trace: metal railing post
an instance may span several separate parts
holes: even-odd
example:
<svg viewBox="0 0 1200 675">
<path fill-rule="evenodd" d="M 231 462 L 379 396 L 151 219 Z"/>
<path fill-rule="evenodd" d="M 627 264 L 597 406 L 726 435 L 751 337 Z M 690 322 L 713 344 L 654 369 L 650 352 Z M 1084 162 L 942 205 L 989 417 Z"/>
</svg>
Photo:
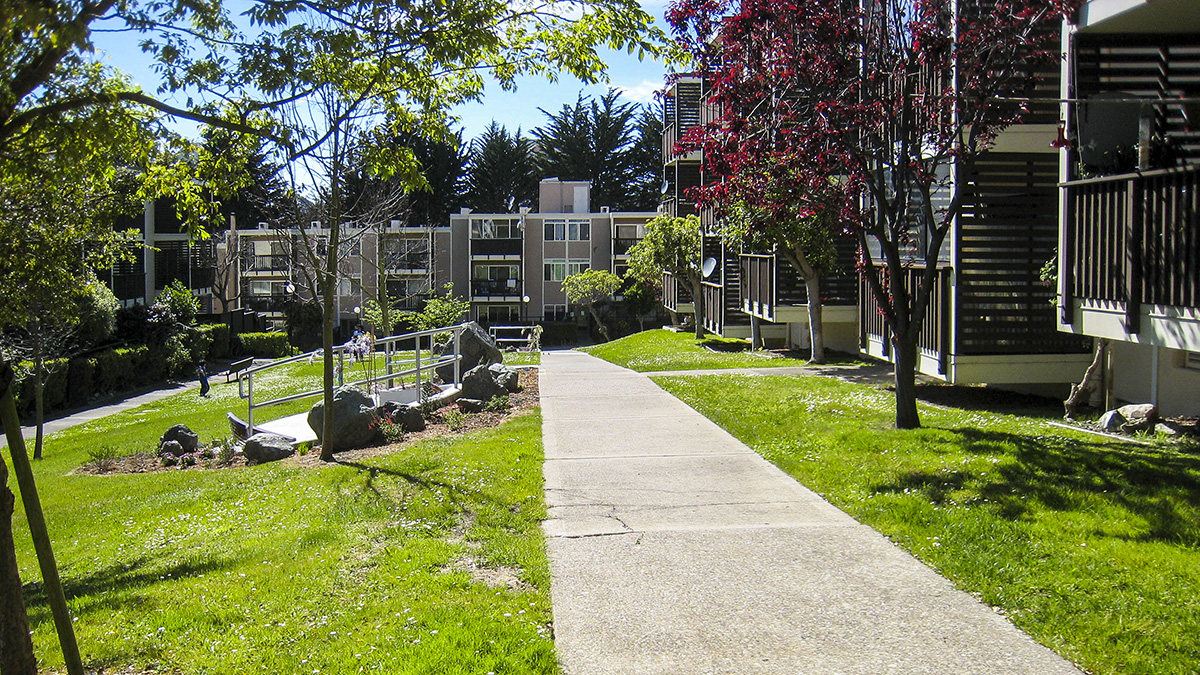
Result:
<svg viewBox="0 0 1200 675">
<path fill-rule="evenodd" d="M 453 353 L 454 361 L 454 373 L 455 384 L 461 384 L 461 379 L 460 364 L 461 360 L 460 353 L 461 335 L 464 328 L 461 326 L 454 331 L 454 349 Z"/>
<path fill-rule="evenodd" d="M 246 375 L 247 385 L 248 411 L 247 418 L 248 430 L 253 429 L 254 421 L 253 415 L 254 411 L 253 388 L 253 373 L 249 373 Z"/>
<path fill-rule="evenodd" d="M 422 385 L 422 376 L 423 372 L 421 362 L 421 353 L 420 336 L 418 335 L 414 342 L 414 362 L 416 370 L 416 385 L 418 392 L 417 400 L 419 404 L 424 402 L 424 389 Z"/>
</svg>

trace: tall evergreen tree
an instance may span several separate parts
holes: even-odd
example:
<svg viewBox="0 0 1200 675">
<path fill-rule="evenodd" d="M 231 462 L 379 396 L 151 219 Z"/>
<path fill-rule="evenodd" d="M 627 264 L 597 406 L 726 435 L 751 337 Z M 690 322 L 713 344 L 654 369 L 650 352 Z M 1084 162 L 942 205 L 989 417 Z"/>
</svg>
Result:
<svg viewBox="0 0 1200 675">
<path fill-rule="evenodd" d="M 541 152 L 539 167 L 542 176 L 555 176 L 565 180 L 588 180 L 592 182 L 591 196 L 593 206 L 606 205 L 618 210 L 649 210 L 656 207 L 658 194 L 650 190 L 660 182 L 661 160 L 659 156 L 660 136 L 653 136 L 654 122 L 646 119 L 650 113 L 634 102 L 621 101 L 618 90 L 610 90 L 598 100 L 580 95 L 574 105 L 564 105 L 556 114 L 542 109 L 547 117 L 547 123 L 533 132 Z M 645 145 L 652 141 L 653 150 L 648 152 Z"/>
<path fill-rule="evenodd" d="M 522 135 L 520 129 L 511 135 L 504 126 L 492 121 L 483 134 L 472 141 L 467 180 L 467 204 L 477 212 L 490 213 L 512 212 L 523 206 L 536 208 L 538 196 L 538 177 L 534 146 L 531 139 Z"/>
<path fill-rule="evenodd" d="M 413 140 L 414 151 L 428 184 L 428 190 L 410 193 L 409 225 L 428 226 L 446 225 L 450 214 L 463 204 L 463 193 L 466 187 L 468 162 L 470 158 L 469 148 L 464 145 L 461 130 L 445 142 L 434 142 L 419 138 Z"/>
</svg>

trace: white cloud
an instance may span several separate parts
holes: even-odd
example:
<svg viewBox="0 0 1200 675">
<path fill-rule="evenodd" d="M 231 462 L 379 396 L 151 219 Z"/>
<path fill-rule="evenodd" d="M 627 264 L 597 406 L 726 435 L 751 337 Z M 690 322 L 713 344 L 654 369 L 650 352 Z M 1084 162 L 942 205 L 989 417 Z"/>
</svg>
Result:
<svg viewBox="0 0 1200 675">
<path fill-rule="evenodd" d="M 618 90 L 624 98 L 640 103 L 648 103 L 654 100 L 655 93 L 662 89 L 664 85 L 662 81 L 644 80 L 639 84 L 632 86 L 621 86 L 619 85 L 612 87 Z"/>
</svg>

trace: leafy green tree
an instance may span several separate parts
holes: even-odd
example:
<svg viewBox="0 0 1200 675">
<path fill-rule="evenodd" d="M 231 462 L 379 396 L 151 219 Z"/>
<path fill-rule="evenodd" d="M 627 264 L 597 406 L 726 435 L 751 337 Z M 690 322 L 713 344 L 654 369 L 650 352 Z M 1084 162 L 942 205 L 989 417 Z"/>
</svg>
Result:
<svg viewBox="0 0 1200 675">
<path fill-rule="evenodd" d="M 155 299 L 155 304 L 166 308 L 177 322 L 187 325 L 193 324 L 200 307 L 199 299 L 179 280 L 174 280 L 164 288 Z"/>
<path fill-rule="evenodd" d="M 521 207 L 536 208 L 538 199 L 538 175 L 533 143 L 530 138 L 522 135 L 520 129 L 510 135 L 506 128 L 493 121 L 471 144 L 466 184 L 467 205 L 479 213 L 503 213 L 514 212 Z"/>
<path fill-rule="evenodd" d="M 700 224 L 698 216 L 677 217 L 661 214 L 646 224 L 644 238 L 629 250 L 629 275 L 659 287 L 664 272 L 668 272 L 677 278 L 687 282 L 691 290 L 694 306 L 694 329 L 696 338 L 701 338 L 704 334 L 701 318 L 704 314 L 702 285 Z"/>
<path fill-rule="evenodd" d="M 661 136 L 656 140 L 650 138 L 654 124 L 645 119 L 646 113 L 635 102 L 621 102 L 619 91 L 612 88 L 598 100 L 580 95 L 574 105 L 564 105 L 556 114 L 543 110 L 547 117 L 546 123 L 533 132 L 541 152 L 538 169 L 542 176 L 556 176 L 564 180 L 587 180 L 592 182 L 591 195 L 593 204 L 610 206 L 618 210 L 652 210 L 658 202 L 657 186 L 661 172 Z M 645 194 L 648 183 L 654 185 L 652 194 Z M 648 153 L 645 145 L 653 141 L 653 150 Z"/>
<path fill-rule="evenodd" d="M 455 296 L 452 282 L 443 287 L 443 293 L 430 298 L 423 309 L 419 312 L 405 312 L 405 317 L 418 331 L 431 330 L 455 325 L 463 320 L 470 308 L 469 300 Z"/>
<path fill-rule="evenodd" d="M 622 281 L 620 277 L 606 270 L 590 269 L 580 273 L 568 275 L 562 280 L 562 287 L 570 304 L 581 305 L 595 321 L 600 332 L 606 342 L 611 340 L 607 325 L 596 310 L 596 304 L 611 297 L 620 288 Z"/>
</svg>

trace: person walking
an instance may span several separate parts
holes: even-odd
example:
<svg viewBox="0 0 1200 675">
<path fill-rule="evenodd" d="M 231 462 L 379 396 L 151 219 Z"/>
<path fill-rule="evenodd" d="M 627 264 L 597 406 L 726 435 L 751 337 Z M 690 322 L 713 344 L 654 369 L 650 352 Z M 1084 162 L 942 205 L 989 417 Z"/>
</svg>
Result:
<svg viewBox="0 0 1200 675">
<path fill-rule="evenodd" d="M 206 369 L 206 360 L 201 360 L 197 367 L 197 375 L 200 385 L 200 397 L 207 397 L 210 390 L 210 386 L 208 380 L 208 373 Z"/>
</svg>

